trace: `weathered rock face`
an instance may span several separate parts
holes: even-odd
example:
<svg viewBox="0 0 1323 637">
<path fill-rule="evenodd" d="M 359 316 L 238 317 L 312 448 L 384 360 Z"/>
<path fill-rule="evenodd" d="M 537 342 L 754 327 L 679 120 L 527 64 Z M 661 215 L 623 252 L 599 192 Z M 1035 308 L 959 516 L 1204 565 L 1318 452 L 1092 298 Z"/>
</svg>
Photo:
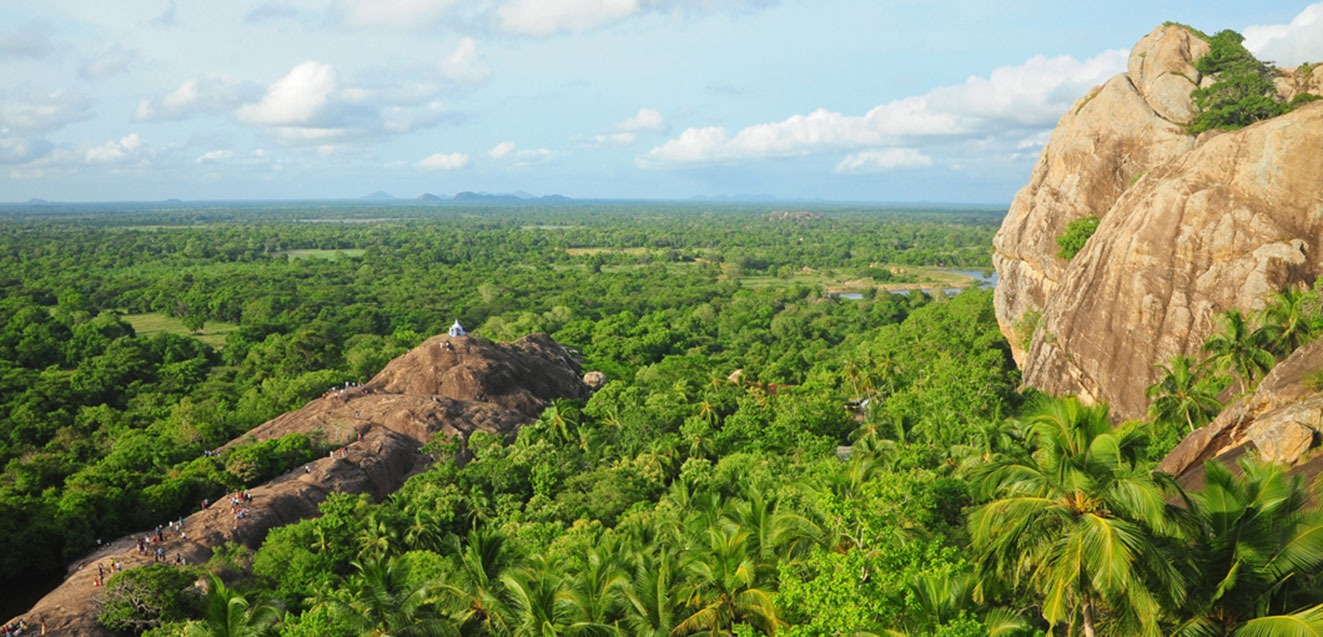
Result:
<svg viewBox="0 0 1323 637">
<path fill-rule="evenodd" d="M 1146 36 L 1132 52 L 1129 73 L 1118 76 L 1062 119 L 1028 185 L 1019 193 L 995 241 L 994 261 L 1002 278 L 996 294 L 996 312 L 1029 385 L 1054 394 L 1072 394 L 1109 403 L 1118 418 L 1140 417 L 1148 406 L 1143 390 L 1157 379 L 1156 365 L 1178 354 L 1197 355 L 1204 340 L 1215 329 L 1214 314 L 1230 309 L 1257 310 L 1268 297 L 1290 285 L 1312 284 L 1323 267 L 1318 252 L 1323 237 L 1323 164 L 1316 157 L 1323 140 L 1323 105 L 1316 104 L 1242 130 L 1201 136 L 1197 143 L 1178 124 L 1188 117 L 1188 91 L 1200 79 L 1190 63 L 1207 49 L 1180 27 L 1163 27 Z M 1057 257 L 1056 239 L 1069 221 L 1087 213 L 1101 218 L 1097 232 L 1069 263 Z M 1041 317 L 1030 339 L 1017 332 L 1032 311 Z M 1186 87 L 1186 103 L 1177 99 L 1178 86 Z"/>
<path fill-rule="evenodd" d="M 1026 364 L 1022 335 L 1015 332 L 1029 312 L 1042 312 L 1052 292 L 1065 275 L 1068 263 L 1057 257 L 1056 239 L 1071 221 L 1091 214 L 1103 219 L 1122 194 L 1148 171 L 1192 149 L 1196 140 L 1183 129 L 1195 110 L 1188 94 L 1200 78 L 1191 61 L 1207 52 L 1207 44 L 1178 27 L 1161 27 L 1143 38 L 1131 52 L 1128 73 L 1119 75 L 1077 102 L 1061 119 L 1032 174 L 1030 181 L 1017 195 L 994 242 L 994 264 L 1001 278 L 995 299 L 998 319 L 1011 344 L 1014 357 L 1022 367 Z"/>
<path fill-rule="evenodd" d="M 507 344 L 492 344 L 465 337 L 452 338 L 442 335 L 431 339 L 392 362 L 367 385 L 329 393 L 297 410 L 269 420 L 221 448 L 300 432 L 340 446 L 329 455 L 248 491 L 252 499 L 238 506 L 245 511 L 242 519 L 228 500 L 213 503 L 184 519 L 187 540 L 170 531 L 161 544 L 170 563 L 177 557 L 191 564 L 208 560 L 215 546 L 234 541 L 256 549 L 272 528 L 319 515 L 318 505 L 331 493 L 363 493 L 380 500 L 399 488 L 409 476 L 427 467 L 431 460 L 418 449 L 439 434 L 466 439 L 474 431 L 508 434 L 535 418 L 553 398 L 586 398 L 590 389 L 579 379 L 579 365 L 570 352 L 544 335 L 533 335 Z M 98 577 L 97 565 L 120 561 L 126 569 L 153 562 L 152 554 L 138 554 L 135 537 L 125 537 L 110 543 L 70 568 L 66 581 L 36 604 L 25 616 L 31 626 L 44 619 L 52 635 L 99 636 L 110 635 L 96 622 L 102 588 L 93 585 Z"/>
</svg>

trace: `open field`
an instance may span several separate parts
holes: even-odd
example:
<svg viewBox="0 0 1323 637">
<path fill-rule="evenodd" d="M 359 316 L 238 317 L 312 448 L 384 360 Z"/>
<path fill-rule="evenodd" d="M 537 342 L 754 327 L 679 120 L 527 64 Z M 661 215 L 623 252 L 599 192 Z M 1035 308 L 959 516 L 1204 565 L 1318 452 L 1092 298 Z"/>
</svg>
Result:
<svg viewBox="0 0 1323 637">
<path fill-rule="evenodd" d="M 160 313 L 145 313 L 143 314 L 126 314 L 122 318 L 131 325 L 138 336 L 150 336 L 164 332 L 183 335 L 191 335 L 213 347 L 219 347 L 223 345 L 227 334 L 238 329 L 237 325 L 230 323 L 208 321 L 201 332 L 194 333 L 187 329 L 179 319 L 166 316 Z"/>
<path fill-rule="evenodd" d="M 309 259 L 314 258 L 331 260 L 335 260 L 344 257 L 362 257 L 365 253 L 365 249 L 292 249 L 277 253 L 286 255 L 291 259 Z"/>
</svg>

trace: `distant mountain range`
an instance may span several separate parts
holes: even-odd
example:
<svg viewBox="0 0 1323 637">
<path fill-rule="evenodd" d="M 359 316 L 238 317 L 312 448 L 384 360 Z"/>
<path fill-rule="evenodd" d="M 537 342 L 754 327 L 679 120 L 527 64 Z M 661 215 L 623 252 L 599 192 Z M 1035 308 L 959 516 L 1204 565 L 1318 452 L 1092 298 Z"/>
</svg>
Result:
<svg viewBox="0 0 1323 637">
<path fill-rule="evenodd" d="M 453 196 L 438 195 L 430 193 L 424 193 L 416 197 L 412 201 L 425 204 L 449 201 L 466 202 L 501 203 L 557 203 L 574 201 L 572 198 L 557 194 L 539 196 L 523 191 L 516 191 L 512 193 L 491 193 L 467 191 L 462 191 Z M 366 201 L 404 201 L 384 191 L 380 190 L 359 198 Z"/>
</svg>

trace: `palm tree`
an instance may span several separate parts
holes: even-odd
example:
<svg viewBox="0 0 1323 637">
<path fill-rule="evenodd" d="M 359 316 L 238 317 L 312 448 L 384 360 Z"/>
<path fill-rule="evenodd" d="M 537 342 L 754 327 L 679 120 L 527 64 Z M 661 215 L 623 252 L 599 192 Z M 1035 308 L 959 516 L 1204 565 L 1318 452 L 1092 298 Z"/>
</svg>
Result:
<svg viewBox="0 0 1323 637">
<path fill-rule="evenodd" d="M 438 609 L 438 602 L 441 594 L 459 595 L 458 591 L 448 586 L 428 585 L 413 588 L 410 584 L 410 563 L 406 557 L 397 556 L 386 559 L 375 559 L 352 563 L 358 572 L 347 587 L 352 593 L 348 600 L 333 600 L 332 604 L 339 615 L 363 637 L 425 637 L 459 635 L 458 627 Z"/>
<path fill-rule="evenodd" d="M 1075 398 L 1043 400 L 1029 416 L 1033 455 L 1001 461 L 986 477 L 995 500 L 974 509 L 970 516 L 971 541 L 983 574 L 982 593 L 998 582 L 1040 594 L 1042 615 L 1052 627 L 1065 622 L 1071 634 L 1078 623 L 1086 636 L 1092 637 L 1103 614 L 1129 634 L 1158 635 L 1158 615 L 1163 603 L 1176 597 L 1180 588 L 1177 571 L 1159 550 L 1154 538 L 1168 530 L 1162 494 L 1141 466 L 1142 435 L 1136 430 L 1113 432 L 1104 406 L 1085 407 Z"/>
<path fill-rule="evenodd" d="M 1156 421 L 1169 423 L 1182 422 L 1192 431 L 1212 420 L 1224 407 L 1217 399 L 1217 390 L 1205 379 L 1201 379 L 1194 370 L 1192 358 L 1176 355 L 1168 365 L 1159 367 L 1164 373 L 1157 383 L 1148 387 L 1146 394 L 1152 401 L 1149 408 L 1149 416 Z"/>
<path fill-rule="evenodd" d="M 746 623 L 769 635 L 775 635 L 779 625 L 783 623 L 779 618 L 767 583 L 759 578 L 757 566 L 747 551 L 747 532 L 714 527 L 708 529 L 708 547 L 693 551 L 687 556 L 685 568 L 691 582 L 686 588 L 686 605 L 694 610 L 671 631 L 671 637 L 705 634 L 712 635 L 731 635 L 735 624 Z"/>
<path fill-rule="evenodd" d="M 616 635 L 616 631 L 611 626 L 597 622 L 574 620 L 575 603 L 558 566 L 539 557 L 526 568 L 519 569 L 501 577 L 509 601 L 511 634 L 515 637 L 606 636 Z"/>
<path fill-rule="evenodd" d="M 517 561 L 505 545 L 505 538 L 499 532 L 483 528 L 476 528 L 469 532 L 466 544 L 460 554 L 460 583 L 469 604 L 459 615 L 467 635 L 469 629 L 477 629 L 488 633 L 503 634 L 507 629 L 506 609 L 503 601 L 506 589 L 502 577 L 517 566 Z"/>
<path fill-rule="evenodd" d="M 655 546 L 652 551 L 644 550 L 637 553 L 633 576 L 622 591 L 626 604 L 625 624 L 630 630 L 630 634 L 640 637 L 669 637 L 671 629 L 676 623 L 677 612 L 681 606 L 678 588 L 674 576 L 673 567 L 675 559 L 672 553 L 663 546 Z"/>
<path fill-rule="evenodd" d="M 1310 296 L 1293 288 L 1287 288 L 1272 300 L 1259 315 L 1261 327 L 1255 332 L 1260 341 L 1274 354 L 1279 357 L 1284 357 L 1314 337 L 1314 326 L 1309 319 L 1309 312 L 1306 305 Z"/>
<path fill-rule="evenodd" d="M 1177 608 L 1178 623 L 1171 634 L 1187 636 L 1323 634 L 1323 592 L 1315 575 L 1323 565 L 1323 513 L 1309 504 L 1309 496 L 1299 475 L 1288 475 L 1283 468 L 1246 459 L 1241 462 L 1242 475 L 1238 476 L 1218 461 L 1209 461 L 1204 468 L 1204 488 L 1190 494 L 1173 485 L 1185 507 L 1173 509 L 1188 544 L 1188 569 L 1192 574 L 1187 594 Z"/>
<path fill-rule="evenodd" d="M 611 622 L 619 591 L 629 584 L 619 556 L 619 544 L 605 536 L 600 547 L 589 548 L 584 555 L 584 562 L 577 570 L 576 574 L 567 582 L 570 594 L 569 598 L 577 618 L 586 623 L 606 625 Z"/>
<path fill-rule="evenodd" d="M 1237 395 L 1245 393 L 1252 382 L 1272 367 L 1275 361 L 1271 353 L 1266 349 L 1261 341 L 1262 335 L 1256 336 L 1240 311 L 1234 310 L 1219 314 L 1224 329 L 1209 336 L 1204 345 L 1204 351 L 1210 355 L 1208 362 L 1218 369 L 1232 373 L 1237 379 Z"/>
<path fill-rule="evenodd" d="M 274 634 L 276 625 L 281 621 L 282 608 L 274 602 L 265 600 L 253 605 L 241 594 L 226 587 L 219 577 L 213 574 L 208 576 L 208 592 L 205 603 L 203 628 L 207 637 L 261 637 Z"/>
</svg>

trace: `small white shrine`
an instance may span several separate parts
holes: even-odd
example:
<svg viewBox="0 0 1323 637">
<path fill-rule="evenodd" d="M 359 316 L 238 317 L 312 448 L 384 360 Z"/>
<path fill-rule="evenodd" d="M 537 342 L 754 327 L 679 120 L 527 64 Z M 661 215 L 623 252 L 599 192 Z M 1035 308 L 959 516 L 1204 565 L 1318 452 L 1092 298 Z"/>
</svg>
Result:
<svg viewBox="0 0 1323 637">
<path fill-rule="evenodd" d="M 454 337 L 465 336 L 466 334 L 464 329 L 457 320 L 453 324 L 449 329 L 449 336 Z"/>
</svg>

